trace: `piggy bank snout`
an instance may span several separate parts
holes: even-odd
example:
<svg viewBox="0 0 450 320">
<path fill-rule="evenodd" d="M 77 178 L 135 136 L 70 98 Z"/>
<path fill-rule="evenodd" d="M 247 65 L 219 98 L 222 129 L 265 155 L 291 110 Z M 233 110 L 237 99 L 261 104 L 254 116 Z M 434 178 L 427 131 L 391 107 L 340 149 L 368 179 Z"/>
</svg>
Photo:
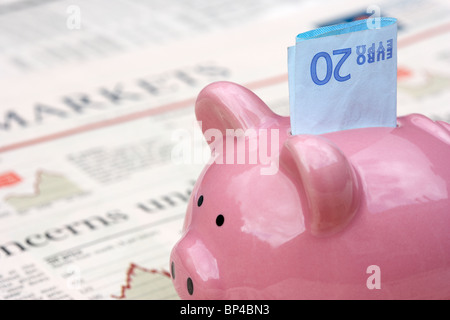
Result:
<svg viewBox="0 0 450 320">
<path fill-rule="evenodd" d="M 210 283 L 219 279 L 219 273 L 216 259 L 214 257 L 201 240 L 195 238 L 195 237 L 187 235 L 180 240 L 174 247 L 171 254 L 170 265 L 172 280 L 177 292 L 182 299 L 204 299 L 206 294 L 205 288 L 211 289 L 215 286 Z M 211 296 L 212 292 L 207 295 Z"/>
<path fill-rule="evenodd" d="M 193 295 L 194 291 L 194 283 L 190 274 L 189 268 L 191 270 L 190 261 L 192 259 L 186 259 L 186 251 L 183 244 L 183 238 L 176 245 L 173 249 L 171 254 L 170 261 L 170 267 L 172 279 L 174 285 L 177 292 L 181 298 L 188 298 Z"/>
</svg>

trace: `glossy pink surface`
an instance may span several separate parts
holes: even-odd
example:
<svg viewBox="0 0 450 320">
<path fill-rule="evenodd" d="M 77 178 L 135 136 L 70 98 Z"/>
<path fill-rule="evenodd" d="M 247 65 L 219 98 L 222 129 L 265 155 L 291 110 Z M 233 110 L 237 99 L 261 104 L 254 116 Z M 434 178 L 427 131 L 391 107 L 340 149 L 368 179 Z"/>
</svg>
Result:
<svg viewBox="0 0 450 320">
<path fill-rule="evenodd" d="M 180 297 L 186 299 L 449 299 L 450 293 L 450 124 L 436 122 L 417 114 L 398 118 L 398 128 L 369 128 L 348 130 L 320 135 L 290 135 L 289 118 L 276 115 L 252 92 L 234 83 L 220 82 L 211 84 L 200 93 L 196 106 L 196 115 L 209 142 L 216 160 L 205 167 L 194 188 L 188 208 L 182 237 L 173 249 L 170 262 L 174 284 Z M 226 129 L 256 129 L 257 134 L 236 141 L 233 151 L 260 149 L 265 138 L 259 129 L 268 129 L 269 143 L 267 149 L 276 170 L 271 170 L 260 154 L 257 162 L 230 163 L 225 158 L 230 149 L 224 147 Z M 217 129 L 225 135 L 223 140 L 212 138 L 210 129 Z M 380 284 L 379 290 L 369 285 Z M 372 271 L 376 265 L 378 272 Z"/>
</svg>

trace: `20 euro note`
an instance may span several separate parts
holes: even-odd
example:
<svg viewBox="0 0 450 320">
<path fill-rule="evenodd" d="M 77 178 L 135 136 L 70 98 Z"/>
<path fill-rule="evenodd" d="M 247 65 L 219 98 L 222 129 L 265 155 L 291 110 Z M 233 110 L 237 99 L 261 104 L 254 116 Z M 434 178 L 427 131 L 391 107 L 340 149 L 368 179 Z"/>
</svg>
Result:
<svg viewBox="0 0 450 320">
<path fill-rule="evenodd" d="M 296 45 L 288 48 L 289 93 L 290 99 L 290 113 L 292 134 L 319 134 L 342 130 L 367 127 L 395 127 L 397 114 L 396 108 L 397 92 L 397 20 L 393 18 L 379 18 L 379 24 L 374 26 L 370 19 L 324 27 L 299 34 L 296 39 Z"/>
</svg>

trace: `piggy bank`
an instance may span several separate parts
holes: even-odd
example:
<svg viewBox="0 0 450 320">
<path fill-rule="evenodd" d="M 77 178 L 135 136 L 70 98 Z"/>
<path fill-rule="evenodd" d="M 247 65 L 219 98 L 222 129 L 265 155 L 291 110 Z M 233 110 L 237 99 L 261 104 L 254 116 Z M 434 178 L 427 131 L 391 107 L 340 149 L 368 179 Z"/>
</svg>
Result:
<svg viewBox="0 0 450 320">
<path fill-rule="evenodd" d="M 215 82 L 200 91 L 194 110 L 211 150 L 211 158 L 196 182 L 187 208 L 182 237 L 173 248 L 170 259 L 170 269 L 176 291 L 182 299 L 450 299 L 450 125 L 416 114 L 399 117 L 396 128 L 376 127 L 345 130 L 318 135 L 291 135 L 289 118 L 275 114 L 251 91 L 239 85 L 227 82 Z"/>
</svg>

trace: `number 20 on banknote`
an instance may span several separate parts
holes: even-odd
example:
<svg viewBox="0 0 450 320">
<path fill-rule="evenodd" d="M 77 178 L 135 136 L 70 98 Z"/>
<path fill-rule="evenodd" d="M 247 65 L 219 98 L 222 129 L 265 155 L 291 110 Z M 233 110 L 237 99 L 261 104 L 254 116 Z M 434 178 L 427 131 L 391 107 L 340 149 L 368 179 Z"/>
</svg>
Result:
<svg viewBox="0 0 450 320">
<path fill-rule="evenodd" d="M 396 18 L 381 18 L 380 28 L 370 28 L 367 19 L 349 23 L 325 27 L 299 34 L 296 40 L 296 45 L 288 48 L 289 86 L 291 123 L 292 134 L 320 134 L 334 131 L 364 127 L 377 126 L 396 127 L 396 87 L 397 61 L 396 56 L 397 28 Z"/>
</svg>

